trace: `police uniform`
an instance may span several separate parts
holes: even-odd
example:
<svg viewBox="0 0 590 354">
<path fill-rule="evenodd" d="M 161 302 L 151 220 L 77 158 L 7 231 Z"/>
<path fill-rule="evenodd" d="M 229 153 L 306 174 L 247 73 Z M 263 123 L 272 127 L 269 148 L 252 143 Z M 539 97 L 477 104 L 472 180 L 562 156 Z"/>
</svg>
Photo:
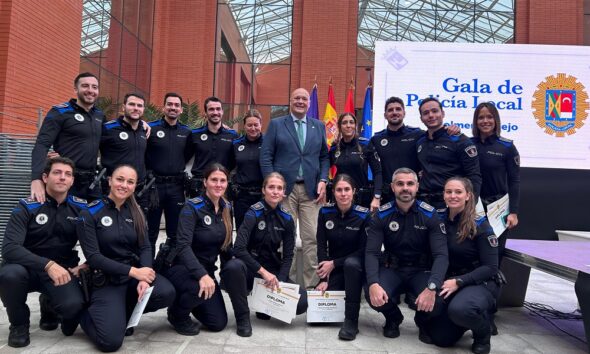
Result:
<svg viewBox="0 0 590 354">
<path fill-rule="evenodd" d="M 245 136 L 243 136 L 233 141 L 233 152 L 231 165 L 235 165 L 236 171 L 232 182 L 234 191 L 234 215 L 236 223 L 236 228 L 239 228 L 249 207 L 254 204 L 262 198 L 262 188 L 263 178 L 259 162 L 260 150 L 262 146 L 263 135 L 252 141 Z"/>
<path fill-rule="evenodd" d="M 191 156 L 195 156 L 191 172 L 193 178 L 191 184 L 190 196 L 194 197 L 201 194 L 205 190 L 202 182 L 204 169 L 210 164 L 216 162 L 221 164 L 229 170 L 234 168 L 230 165 L 233 145 L 232 143 L 238 136 L 235 130 L 229 129 L 222 126 L 217 133 L 210 132 L 206 123 L 205 125 L 192 131 L 190 142 L 191 146 Z"/>
<path fill-rule="evenodd" d="M 445 219 L 449 257 L 449 266 L 446 279 L 457 279 L 459 289 L 445 300 L 447 313 L 433 319 L 429 327 L 430 335 L 434 344 L 441 346 L 452 346 L 460 339 L 466 330 L 471 329 L 475 341 L 489 343 L 490 332 L 489 312 L 494 308 L 499 291 L 499 286 L 495 279 L 498 272 L 498 241 L 489 223 L 485 217 L 478 217 L 475 221 L 477 228 L 475 236 L 471 238 L 467 237 L 460 243 L 457 239 L 461 215 L 457 215 L 453 220 Z"/>
<path fill-rule="evenodd" d="M 184 190 L 185 176 L 185 166 L 190 157 L 186 152 L 189 145 L 191 130 L 185 125 L 178 122 L 172 126 L 163 118 L 149 123 L 152 131 L 147 142 L 146 159 L 146 168 L 154 175 L 158 196 L 158 205 L 148 211 L 147 217 L 150 243 L 154 253 L 156 241 L 158 236 L 162 211 L 165 215 L 166 225 L 166 233 L 168 237 L 175 238 L 179 214 L 185 202 Z"/>
<path fill-rule="evenodd" d="M 482 177 L 481 196 L 482 201 L 485 208 L 490 203 L 496 201 L 506 194 L 509 196 L 509 213 L 517 214 L 519 205 L 520 193 L 520 156 L 512 140 L 493 135 L 482 141 L 480 137 L 473 137 L 472 141 L 476 145 L 478 152 L 480 168 Z M 507 237 L 507 231 L 499 237 L 500 245 L 499 253 L 502 253 Z"/>
<path fill-rule="evenodd" d="M 383 183 L 383 189 L 381 197 L 382 205 L 394 199 L 393 193 L 390 186 L 393 173 L 399 168 L 404 167 L 409 168 L 416 172 L 419 170 L 419 165 L 416 150 L 416 140 L 425 132 L 418 128 L 402 125 L 397 131 L 393 131 L 386 128 L 379 132 L 375 133 L 371 140 L 376 152 L 380 158 Z"/>
<path fill-rule="evenodd" d="M 128 320 L 138 299 L 137 289 L 138 281 L 128 275 L 131 268 L 152 267 L 152 253 L 146 231 L 144 239 L 140 241 L 135 229 L 129 201 L 125 202 L 118 210 L 114 202 L 107 197 L 88 204 L 88 210 L 83 212 L 85 231 L 80 237 L 80 243 L 88 264 L 95 273 L 95 278 L 90 297 L 90 306 L 82 312 L 80 324 L 85 333 L 101 351 L 115 351 L 122 345 Z M 143 313 L 152 312 L 171 305 L 175 295 L 173 286 L 162 275 L 157 275 L 152 283 L 153 291 Z"/>
<path fill-rule="evenodd" d="M 238 231 L 234 247 L 235 259 L 228 263 L 222 270 L 224 285 L 230 296 L 238 322 L 244 316 L 249 316 L 249 310 L 247 296 L 253 285 L 254 277 L 261 277 L 258 273 L 261 267 L 275 275 L 280 282 L 287 282 L 294 283 L 288 278 L 293 259 L 295 243 L 295 226 L 293 218 L 282 205 L 272 208 L 264 201 L 260 201 L 249 208 Z M 299 292 L 301 296 L 297 305 L 296 314 L 303 314 L 307 309 L 307 293 L 301 286 Z"/>
<path fill-rule="evenodd" d="M 46 116 L 40 129 L 32 153 L 32 180 L 41 179 L 49 148 L 53 146 L 54 150 L 62 156 L 71 159 L 76 165 L 74 184 L 70 190 L 71 194 L 87 199 L 100 199 L 101 193 L 99 185 L 90 191 L 89 187 L 94 180 L 96 172 L 98 151 L 101 138 L 102 126 L 105 120 L 103 112 L 93 106 L 88 112 L 77 104 L 75 98 L 69 101 L 52 107 Z"/>
<path fill-rule="evenodd" d="M 370 304 L 369 287 L 376 282 L 384 289 L 390 299 L 387 303 L 380 307 L 371 306 L 376 310 L 383 313 L 386 319 L 386 326 L 394 323 L 398 325 L 402 322 L 403 316 L 397 304 L 392 300 L 400 294 L 406 292 L 406 296 L 417 298 L 422 291 L 427 288 L 435 291 L 441 287 L 448 264 L 448 254 L 444 226 L 433 207 L 423 202 L 416 200 L 407 213 L 403 213 L 393 202 L 383 205 L 369 223 L 365 259 L 367 282 L 365 296 Z M 429 317 L 438 315 L 442 307 L 442 298 L 436 296 L 433 312 L 416 311 L 415 323 L 421 328 L 426 322 Z M 385 249 L 385 262 L 380 261 L 382 244 Z"/>
<path fill-rule="evenodd" d="M 45 269 L 50 261 L 54 261 L 65 269 L 77 266 L 79 261 L 78 254 L 73 248 L 78 240 L 78 230 L 82 221 L 80 214 L 86 207 L 86 201 L 69 195 L 64 202 L 58 205 L 55 199 L 48 195 L 45 203 L 39 203 L 31 199 L 21 199 L 12 212 L 5 231 L 2 251 L 3 265 L 0 269 L 0 296 L 5 307 L 11 327 L 26 326 L 27 339 L 30 313 L 26 301 L 28 292 L 38 291 L 48 296 L 54 310 L 66 320 L 76 319 L 83 306 L 83 296 L 77 281 L 71 281 L 64 285 L 55 286 Z"/>
<path fill-rule="evenodd" d="M 318 263 L 325 261 L 334 261 L 334 268 L 330 273 L 328 279 L 321 279 L 321 281 L 328 281 L 328 290 L 345 290 L 345 316 L 346 320 L 358 321 L 364 270 L 363 264 L 366 238 L 366 230 L 370 217 L 369 209 L 361 206 L 354 205 L 343 214 L 336 205 L 328 205 L 321 208 L 318 218 L 317 243 Z M 354 328 L 358 328 L 358 323 Z"/>
<path fill-rule="evenodd" d="M 180 214 L 177 234 L 175 242 L 178 254 L 174 260 L 172 267 L 164 271 L 165 276 L 169 279 L 176 289 L 176 298 L 173 305 L 169 309 L 169 316 L 174 322 L 179 323 L 190 320 L 190 312 L 205 326 L 210 330 L 215 332 L 223 330 L 226 326 L 228 318 L 220 288 L 214 274 L 217 269 L 216 265 L 217 259 L 221 256 L 223 266 L 231 257 L 231 248 L 224 252 L 221 248 L 226 236 L 226 230 L 222 214 L 223 210 L 231 206 L 220 198 L 220 208 L 216 214 L 212 201 L 206 196 L 189 199 L 182 209 Z M 209 275 L 215 282 L 215 291 L 212 297 L 206 300 L 198 296 L 199 290 L 199 280 L 205 275 Z"/>
<path fill-rule="evenodd" d="M 420 198 L 426 201 L 438 209 L 443 209 L 446 207 L 443 198 L 444 185 L 449 177 L 460 176 L 468 178 L 473 185 L 476 200 L 479 195 L 482 180 L 481 176 L 477 149 L 473 142 L 463 134 L 457 135 L 449 135 L 444 127 L 440 129 L 434 132 L 432 139 L 425 133 L 419 138 L 416 144 L 418 159 L 421 165 L 422 175 L 420 179 L 420 187 L 419 191 Z"/>
<path fill-rule="evenodd" d="M 332 146 L 329 152 L 330 165 L 336 167 L 336 175 L 343 173 L 349 175 L 353 180 L 357 189 L 356 198 L 356 203 L 364 207 L 369 207 L 373 197 L 381 198 L 382 184 L 382 178 L 380 158 L 370 140 L 362 137 L 356 138 L 347 143 L 342 138 L 339 143 Z M 369 165 L 372 173 L 372 181 L 369 181 L 368 174 Z"/>
</svg>

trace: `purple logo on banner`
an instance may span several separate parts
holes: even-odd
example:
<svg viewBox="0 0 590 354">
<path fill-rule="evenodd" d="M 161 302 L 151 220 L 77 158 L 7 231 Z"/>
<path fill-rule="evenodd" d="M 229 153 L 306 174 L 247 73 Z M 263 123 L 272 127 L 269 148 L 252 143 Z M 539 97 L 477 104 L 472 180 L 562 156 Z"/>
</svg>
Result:
<svg viewBox="0 0 590 354">
<path fill-rule="evenodd" d="M 384 59 L 390 64 L 397 70 L 399 70 L 406 66 L 408 64 L 408 60 L 395 48 L 387 51 L 384 56 Z"/>
</svg>

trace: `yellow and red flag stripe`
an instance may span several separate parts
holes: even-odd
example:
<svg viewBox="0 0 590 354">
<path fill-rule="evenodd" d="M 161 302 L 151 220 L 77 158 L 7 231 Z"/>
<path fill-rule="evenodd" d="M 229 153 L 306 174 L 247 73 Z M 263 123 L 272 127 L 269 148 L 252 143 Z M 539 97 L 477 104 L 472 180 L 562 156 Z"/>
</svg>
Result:
<svg viewBox="0 0 590 354">
<path fill-rule="evenodd" d="M 335 105 L 335 98 L 333 88 L 330 82 L 328 94 L 328 98 L 324 115 L 323 120 L 326 126 L 326 134 L 327 138 L 328 146 L 331 146 L 333 142 L 337 135 L 337 115 Z"/>
</svg>

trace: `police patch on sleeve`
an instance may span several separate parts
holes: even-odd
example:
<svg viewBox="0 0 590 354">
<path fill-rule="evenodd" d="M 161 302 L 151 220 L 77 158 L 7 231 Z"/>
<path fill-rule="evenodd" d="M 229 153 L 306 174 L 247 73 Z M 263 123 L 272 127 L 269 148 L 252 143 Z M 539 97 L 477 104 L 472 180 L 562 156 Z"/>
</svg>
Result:
<svg viewBox="0 0 590 354">
<path fill-rule="evenodd" d="M 521 156 L 517 155 L 515 156 L 514 157 L 514 161 L 517 166 L 520 166 L 520 157 Z"/>
<path fill-rule="evenodd" d="M 264 230 L 266 228 L 266 224 L 264 220 L 261 220 L 258 224 L 258 226 L 257 226 L 259 230 Z"/>
<path fill-rule="evenodd" d="M 42 225 L 46 224 L 48 220 L 48 216 L 46 214 L 42 213 L 41 213 L 36 216 L 35 221 L 38 223 L 36 224 Z"/>
<path fill-rule="evenodd" d="M 119 138 L 122 140 L 126 140 L 130 137 L 129 136 L 127 132 L 122 132 L 119 134 Z"/>
<path fill-rule="evenodd" d="M 334 228 L 334 222 L 330 220 L 326 221 L 325 225 L 326 229 L 331 230 Z"/>
<path fill-rule="evenodd" d="M 101 218 L 101 224 L 106 227 L 107 227 L 111 226 L 113 222 L 112 218 L 108 216 L 103 216 L 105 217 Z"/>
<path fill-rule="evenodd" d="M 476 149 L 475 145 L 471 145 L 466 148 L 465 147 L 465 151 L 470 158 L 473 158 L 477 156 L 477 147 Z"/>
<path fill-rule="evenodd" d="M 444 223 L 441 223 L 439 224 L 441 232 L 444 234 L 446 234 L 446 228 Z"/>
<path fill-rule="evenodd" d="M 212 221 L 211 217 L 209 215 L 205 215 L 207 216 L 204 216 L 203 220 L 206 225 L 211 225 Z"/>
<path fill-rule="evenodd" d="M 399 224 L 395 221 L 393 221 L 389 223 L 389 229 L 394 232 L 399 230 Z"/>
<path fill-rule="evenodd" d="M 159 138 L 164 138 L 165 136 L 165 132 L 161 130 L 157 132 L 156 135 Z"/>
<path fill-rule="evenodd" d="M 84 120 L 84 116 L 81 114 L 78 113 L 74 115 L 75 120 L 81 122 L 85 121 Z"/>
<path fill-rule="evenodd" d="M 498 239 L 496 235 L 489 235 L 487 238 L 490 245 L 490 246 L 495 248 L 498 247 Z"/>
</svg>

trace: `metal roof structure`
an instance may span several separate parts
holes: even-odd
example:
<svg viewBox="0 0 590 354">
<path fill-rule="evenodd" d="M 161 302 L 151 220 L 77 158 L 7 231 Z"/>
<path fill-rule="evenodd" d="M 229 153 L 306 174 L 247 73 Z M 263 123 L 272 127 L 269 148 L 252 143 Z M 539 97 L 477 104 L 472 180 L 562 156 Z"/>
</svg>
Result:
<svg viewBox="0 0 590 354">
<path fill-rule="evenodd" d="M 83 6 L 82 19 L 81 48 L 80 56 L 86 56 L 98 52 L 108 47 L 110 22 L 111 0 L 84 0 Z"/>
<path fill-rule="evenodd" d="M 359 0 L 358 45 L 373 51 L 377 40 L 404 41 L 468 42 L 473 43 L 508 43 L 513 41 L 514 31 L 514 0 Z"/>
</svg>

